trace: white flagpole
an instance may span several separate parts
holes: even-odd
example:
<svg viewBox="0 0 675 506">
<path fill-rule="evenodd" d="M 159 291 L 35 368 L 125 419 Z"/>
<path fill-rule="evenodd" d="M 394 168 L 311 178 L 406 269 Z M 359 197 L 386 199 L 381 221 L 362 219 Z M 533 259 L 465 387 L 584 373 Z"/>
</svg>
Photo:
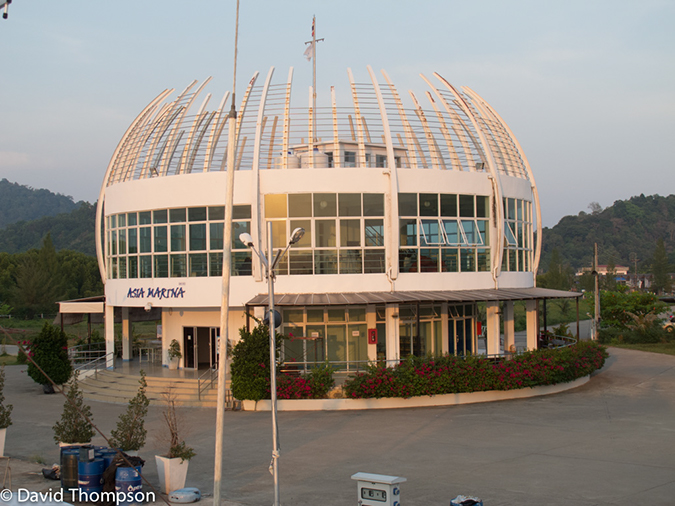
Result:
<svg viewBox="0 0 675 506">
<path fill-rule="evenodd" d="M 316 128 L 317 128 L 316 123 L 316 62 L 317 49 L 316 44 L 316 28 L 315 17 L 314 15 L 312 25 L 312 38 L 313 60 L 313 113 L 313 143 L 317 141 Z"/>
</svg>

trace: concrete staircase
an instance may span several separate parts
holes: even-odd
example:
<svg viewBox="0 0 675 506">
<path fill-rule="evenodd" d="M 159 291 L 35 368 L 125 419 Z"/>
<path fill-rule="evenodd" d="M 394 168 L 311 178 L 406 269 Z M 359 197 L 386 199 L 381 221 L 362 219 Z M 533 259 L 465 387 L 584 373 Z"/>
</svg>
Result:
<svg viewBox="0 0 675 506">
<path fill-rule="evenodd" d="M 178 406 L 207 407 L 217 407 L 217 388 L 210 388 L 202 383 L 201 400 L 198 394 L 198 379 L 158 377 L 146 376 L 147 386 L 146 393 L 151 405 L 164 405 L 166 392 L 171 391 Z M 79 382 L 85 399 L 111 403 L 125 404 L 137 394 L 139 386 L 139 375 L 126 375 L 113 371 L 100 371 L 95 375 L 90 375 Z"/>
</svg>

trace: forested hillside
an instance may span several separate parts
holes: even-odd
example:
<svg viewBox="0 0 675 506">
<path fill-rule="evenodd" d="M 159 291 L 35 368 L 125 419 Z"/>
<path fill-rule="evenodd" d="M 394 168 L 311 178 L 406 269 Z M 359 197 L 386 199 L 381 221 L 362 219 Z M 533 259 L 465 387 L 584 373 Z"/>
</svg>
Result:
<svg viewBox="0 0 675 506">
<path fill-rule="evenodd" d="M 63 213 L 69 213 L 78 206 L 71 197 L 53 193 L 45 189 L 36 189 L 10 182 L 3 178 L 0 182 L 0 229 L 17 222 L 34 220 L 46 216 L 52 216 Z"/>
<path fill-rule="evenodd" d="M 638 272 L 649 272 L 657 243 L 660 238 L 664 241 L 670 264 L 675 264 L 675 195 L 663 197 L 657 195 L 649 196 L 640 195 L 624 201 L 620 200 L 603 210 L 598 207 L 590 213 L 581 212 L 576 216 L 567 216 L 561 219 L 558 224 L 551 228 L 544 228 L 543 233 L 541 270 L 547 271 L 552 252 L 556 248 L 563 263 L 567 263 L 574 269 L 592 265 L 593 249 L 594 243 L 598 243 L 600 264 L 608 264 L 634 266 L 633 253 L 638 257 Z"/>
</svg>

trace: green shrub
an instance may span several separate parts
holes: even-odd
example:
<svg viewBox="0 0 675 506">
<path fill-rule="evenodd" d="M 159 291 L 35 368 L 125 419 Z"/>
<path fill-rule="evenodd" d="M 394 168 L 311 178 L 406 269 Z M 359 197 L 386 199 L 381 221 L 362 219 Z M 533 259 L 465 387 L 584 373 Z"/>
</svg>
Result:
<svg viewBox="0 0 675 506">
<path fill-rule="evenodd" d="M 590 374 L 604 365 L 607 354 L 603 347 L 593 342 L 582 342 L 576 345 L 560 349 L 531 351 L 506 359 L 496 360 L 478 356 L 471 356 L 463 359 L 448 355 L 438 358 L 408 357 L 395 367 L 372 365 L 365 373 L 357 374 L 346 381 L 344 388 L 347 398 L 411 397 L 415 396 L 495 390 L 507 390 L 568 382 Z"/>
<path fill-rule="evenodd" d="M 83 394 L 79 387 L 78 378 L 78 372 L 75 373 L 68 387 L 67 397 L 64 406 L 61 421 L 56 423 L 53 427 L 54 433 L 54 439 L 56 442 L 73 443 L 86 443 L 90 442 L 95 433 L 92 425 L 87 419 L 92 420 L 91 408 L 84 403 Z"/>
<path fill-rule="evenodd" d="M 150 402 L 146 395 L 147 384 L 145 371 L 141 370 L 140 373 L 141 377 L 139 381 L 140 386 L 135 397 L 129 400 L 127 410 L 120 415 L 116 428 L 111 433 L 110 443 L 112 447 L 120 448 L 124 451 L 138 451 L 144 446 L 147 434 L 144 424 Z"/>
<path fill-rule="evenodd" d="M 269 396 L 270 364 L 269 327 L 260 323 L 251 332 L 247 332 L 245 328 L 240 328 L 240 340 L 232 349 L 231 378 L 231 387 L 233 396 L 239 400 L 253 400 L 257 401 Z M 276 357 L 279 356 L 282 336 L 276 334 Z"/>
<path fill-rule="evenodd" d="M 5 375 L 4 364 L 0 369 L 0 428 L 5 428 L 9 427 L 12 423 L 11 418 L 11 413 L 13 409 L 13 405 L 4 405 L 4 389 Z"/>
<path fill-rule="evenodd" d="M 287 374 L 281 374 L 277 376 L 277 395 L 278 399 L 315 399 L 326 398 L 328 391 L 334 386 L 333 369 L 328 363 L 314 367 L 309 374 L 299 376 L 295 376 Z M 269 398 L 271 390 L 268 376 L 267 380 L 266 397 Z"/>
<path fill-rule="evenodd" d="M 45 323 L 39 335 L 35 337 L 30 345 L 29 351 L 29 355 L 35 363 L 30 362 L 27 371 L 28 375 L 37 383 L 43 385 L 51 383 L 35 364 L 41 368 L 51 379 L 55 384 L 60 385 L 66 383 L 70 379 L 72 372 L 72 366 L 68 356 L 68 344 L 66 334 L 58 327 Z"/>
</svg>

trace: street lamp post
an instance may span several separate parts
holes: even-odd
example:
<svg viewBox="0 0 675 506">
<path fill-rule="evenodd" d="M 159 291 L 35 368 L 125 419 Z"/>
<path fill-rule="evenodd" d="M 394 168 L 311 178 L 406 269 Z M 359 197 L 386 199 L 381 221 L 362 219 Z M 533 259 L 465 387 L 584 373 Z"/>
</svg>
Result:
<svg viewBox="0 0 675 506">
<path fill-rule="evenodd" d="M 268 286 L 269 309 L 268 314 L 270 357 L 270 369 L 273 447 L 272 456 L 272 467 L 274 483 L 274 506 L 280 506 L 278 463 L 280 452 L 278 437 L 277 408 L 276 369 L 276 354 L 275 331 L 277 325 L 274 307 L 274 289 L 275 267 L 291 246 L 295 244 L 301 240 L 305 232 L 304 228 L 296 228 L 292 234 L 285 249 L 279 249 L 275 257 L 273 253 L 272 228 L 272 222 L 268 222 L 268 252 L 267 257 L 263 256 L 254 245 L 251 235 L 243 232 L 239 237 L 240 241 L 253 250 L 260 259 L 265 268 Z"/>
</svg>

